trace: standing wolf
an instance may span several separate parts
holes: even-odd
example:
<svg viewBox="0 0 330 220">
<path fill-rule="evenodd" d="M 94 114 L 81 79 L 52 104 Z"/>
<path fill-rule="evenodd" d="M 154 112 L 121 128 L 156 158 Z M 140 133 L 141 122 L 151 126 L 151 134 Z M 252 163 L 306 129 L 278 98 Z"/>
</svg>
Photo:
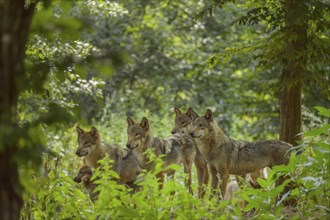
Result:
<svg viewBox="0 0 330 220">
<path fill-rule="evenodd" d="M 191 143 L 192 143 L 195 150 L 196 154 L 194 161 L 195 166 L 196 168 L 198 180 L 198 193 L 200 198 L 204 198 L 205 191 L 203 188 L 203 184 L 207 185 L 208 183 L 209 178 L 209 174 L 206 161 L 199 151 L 195 141 L 193 138 Z M 172 134 L 184 134 L 188 135 L 191 128 L 192 121 L 190 113 L 190 111 L 185 112 L 187 113 L 183 113 L 176 107 L 174 107 L 175 117 L 175 125 L 172 131 Z"/>
<path fill-rule="evenodd" d="M 84 131 L 84 130 L 77 126 L 76 129 L 78 136 L 78 147 L 76 151 L 76 155 L 80 157 L 84 157 L 85 164 L 93 168 L 97 168 L 99 166 L 98 161 L 104 157 L 106 153 L 113 154 L 113 149 L 117 149 L 119 147 L 118 146 L 107 144 L 104 142 L 100 141 L 100 136 L 97 129 L 94 127 L 91 128 L 89 132 Z"/>
<path fill-rule="evenodd" d="M 267 166 L 271 168 L 272 166 L 286 164 L 289 162 L 290 154 L 288 153 L 292 146 L 290 144 L 277 140 L 249 142 L 245 141 L 238 141 L 231 139 L 223 133 L 223 132 L 218 126 L 213 117 L 212 111 L 208 109 L 205 115 L 200 117 L 191 108 L 188 110 L 193 117 L 193 125 L 190 134 L 196 141 L 199 150 L 207 161 L 212 178 L 212 188 L 216 190 L 218 183 L 217 173 L 220 173 L 221 183 L 221 189 L 222 197 L 224 197 L 228 180 L 230 174 L 245 176 L 249 173 L 259 170 Z"/>
<path fill-rule="evenodd" d="M 192 164 L 194 160 L 195 156 L 195 151 L 193 147 L 192 139 L 187 135 L 182 134 L 178 135 L 174 135 L 169 137 L 165 139 L 161 139 L 153 136 L 150 127 L 149 122 L 147 118 L 143 117 L 140 123 L 135 123 L 129 116 L 127 119 L 128 126 L 127 129 L 128 139 L 126 144 L 127 148 L 131 149 L 133 153 L 136 157 L 139 162 L 140 166 L 149 170 L 153 168 L 150 166 L 146 153 L 145 155 L 146 150 L 152 148 L 156 156 L 165 155 L 162 159 L 164 163 L 165 167 L 167 167 L 171 164 L 178 164 L 183 163 L 185 173 L 188 174 L 188 179 L 186 183 L 188 187 L 190 192 L 192 192 L 191 185 L 191 174 Z M 170 175 L 174 173 L 174 171 L 169 169 L 165 169 L 159 176 L 162 185 L 163 175 L 166 174 Z"/>
</svg>

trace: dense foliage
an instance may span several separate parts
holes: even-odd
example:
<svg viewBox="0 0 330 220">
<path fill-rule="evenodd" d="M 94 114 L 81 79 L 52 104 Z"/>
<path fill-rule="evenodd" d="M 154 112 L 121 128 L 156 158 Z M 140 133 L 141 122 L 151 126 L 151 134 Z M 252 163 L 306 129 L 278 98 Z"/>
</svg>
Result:
<svg viewBox="0 0 330 220">
<path fill-rule="evenodd" d="M 174 125 L 173 107 L 187 108 L 191 106 L 202 114 L 208 108 L 212 108 L 221 128 L 233 138 L 251 140 L 277 138 L 279 125 L 278 100 L 281 54 L 279 43 L 283 37 L 280 32 L 283 19 L 280 1 L 246 1 L 155 1 L 135 0 L 121 1 L 87 0 L 83 1 L 59 1 L 40 3 L 35 14 L 26 51 L 26 74 L 18 103 L 19 123 L 23 131 L 19 141 L 22 151 L 17 160 L 26 165 L 20 168 L 21 181 L 26 190 L 22 212 L 22 219 L 77 218 L 108 218 L 167 219 L 171 218 L 190 219 L 220 219 L 249 217 L 257 219 L 281 218 L 285 215 L 296 219 L 307 218 L 327 219 L 330 211 L 329 152 L 329 127 L 330 110 L 321 106 L 329 106 L 329 31 L 326 27 L 330 20 L 329 5 L 322 0 L 310 5 L 307 54 L 309 64 L 304 77 L 303 102 L 303 140 L 298 146 L 306 150 L 302 155 L 292 157 L 289 166 L 275 167 L 266 180 L 260 180 L 261 190 L 252 189 L 247 186 L 236 197 L 246 199 L 248 205 L 244 208 L 237 205 L 238 198 L 231 201 L 219 201 L 215 198 L 200 200 L 197 196 L 197 183 L 195 169 L 193 177 L 194 196 L 188 193 L 183 183 L 184 176 L 181 166 L 173 166 L 177 171 L 174 177 L 167 179 L 163 189 L 159 190 L 154 174 L 160 169 L 142 175 L 139 181 L 142 189 L 133 195 L 129 190 L 108 177 L 117 175 L 109 169 L 111 161 L 104 159 L 104 170 L 96 172 L 99 194 L 99 199 L 93 205 L 82 185 L 72 181 L 82 161 L 75 154 L 77 143 L 76 124 L 88 129 L 93 125 L 100 131 L 102 140 L 124 147 L 126 142 L 126 117 L 131 116 L 138 121 L 144 116 L 150 118 L 155 136 L 168 137 Z M 275 197 L 288 182 L 276 188 L 273 186 L 279 173 L 289 173 L 298 187 L 291 192 L 291 196 L 299 198 L 297 206 L 291 209 L 285 208 L 282 201 L 276 202 Z"/>
<path fill-rule="evenodd" d="M 250 217 L 256 219 L 280 218 L 285 216 L 296 219 L 309 218 L 327 219 L 329 215 L 329 155 L 329 117 L 330 109 L 320 108 L 319 115 L 312 115 L 314 121 L 318 124 L 315 128 L 304 133 L 304 141 L 299 145 L 306 151 L 301 155 L 292 157 L 289 165 L 276 167 L 270 172 L 267 180 L 258 180 L 263 189 L 253 189 L 247 185 L 236 197 L 246 199 L 248 205 L 244 208 L 237 205 L 238 199 L 230 201 L 219 201 L 215 198 L 209 199 L 209 190 L 204 200 L 200 200 L 197 195 L 197 181 L 195 169 L 193 173 L 193 184 L 194 196 L 189 193 L 183 183 L 185 177 L 181 166 L 171 166 L 177 171 L 174 177 L 165 179 L 164 189 L 159 190 L 155 176 L 161 169 L 161 163 L 154 172 L 143 173 L 138 180 L 141 190 L 134 194 L 130 193 L 131 190 L 109 178 L 118 176 L 109 167 L 110 159 L 103 159 L 104 169 L 96 172 L 99 193 L 99 198 L 94 205 L 90 200 L 87 193 L 82 184 L 74 183 L 73 179 L 82 163 L 81 159 L 74 155 L 77 146 L 75 128 L 71 127 L 56 131 L 45 125 L 43 132 L 47 134 L 47 143 L 52 153 L 44 154 L 41 170 L 33 171 L 28 167 L 21 170 L 29 176 L 23 175 L 23 184 L 28 190 L 24 197 L 25 203 L 22 213 L 23 219 L 34 218 L 81 218 L 88 219 L 97 217 L 115 219 L 119 218 L 148 219 L 166 219 L 176 217 L 181 219 L 222 218 L 220 219 Z M 108 142 L 122 143 L 126 141 L 125 126 L 122 119 L 124 115 L 120 116 L 110 113 L 106 116 L 110 122 L 110 126 L 102 122 L 92 121 L 101 131 L 102 139 Z M 285 208 L 282 200 L 277 202 L 276 197 L 288 182 L 274 188 L 276 178 L 279 174 L 291 174 L 291 178 L 299 187 L 292 191 L 290 196 L 299 198 L 297 207 L 291 208 Z M 173 122 L 172 114 L 161 119 L 156 115 L 150 115 L 155 134 L 166 136 Z M 137 117 L 144 115 L 149 113 L 139 113 Z M 153 158 L 159 162 L 159 158 Z M 324 115 L 328 117 L 319 116 Z"/>
</svg>

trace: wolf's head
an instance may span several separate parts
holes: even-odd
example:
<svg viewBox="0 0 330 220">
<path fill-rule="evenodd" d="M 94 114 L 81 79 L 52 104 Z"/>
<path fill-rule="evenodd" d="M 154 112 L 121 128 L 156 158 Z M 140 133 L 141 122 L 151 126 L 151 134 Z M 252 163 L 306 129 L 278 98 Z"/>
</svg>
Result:
<svg viewBox="0 0 330 220">
<path fill-rule="evenodd" d="M 182 113 L 176 106 L 174 109 L 175 115 L 176 113 L 175 121 L 175 125 L 171 133 L 174 134 L 178 133 L 189 134 L 190 129 L 191 131 L 193 117 L 191 113 L 192 109 L 190 108 L 188 109 L 186 113 Z"/>
<path fill-rule="evenodd" d="M 89 132 L 86 132 L 82 129 L 77 126 L 76 128 L 78 136 L 78 148 L 76 152 L 76 154 L 80 157 L 86 156 L 90 154 L 91 152 L 95 150 L 100 141 L 99 139 L 99 135 L 97 129 L 94 127 L 93 126 Z"/>
<path fill-rule="evenodd" d="M 84 177 L 87 176 L 91 177 L 92 175 L 92 170 L 89 166 L 85 165 L 83 165 L 83 166 L 79 168 L 77 175 L 74 179 L 74 181 L 78 183 L 81 182 Z"/>
<path fill-rule="evenodd" d="M 196 112 L 194 112 L 191 108 L 187 110 L 190 111 L 191 111 L 192 119 L 193 117 L 192 127 L 189 133 L 193 138 L 202 138 L 208 136 L 209 133 L 213 131 L 213 128 L 214 120 L 212 111 L 209 108 L 206 112 L 204 116 L 198 116 Z"/>
<path fill-rule="evenodd" d="M 91 179 L 92 175 L 88 174 L 87 174 L 83 176 L 81 180 L 82 180 L 84 186 L 88 188 L 89 187 L 91 186 Z"/>
<path fill-rule="evenodd" d="M 142 150 L 146 148 L 148 143 L 147 143 L 150 138 L 150 126 L 147 118 L 143 117 L 140 123 L 135 123 L 129 116 L 127 119 L 128 128 L 127 126 L 127 134 L 128 138 L 127 142 L 126 147 L 130 149 L 133 149 L 138 148 L 136 149 Z"/>
</svg>

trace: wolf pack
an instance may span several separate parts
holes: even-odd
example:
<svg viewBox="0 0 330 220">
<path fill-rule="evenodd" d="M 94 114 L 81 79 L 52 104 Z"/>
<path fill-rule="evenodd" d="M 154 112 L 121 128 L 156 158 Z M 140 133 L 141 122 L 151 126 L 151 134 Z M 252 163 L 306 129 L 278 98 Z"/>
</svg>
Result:
<svg viewBox="0 0 330 220">
<path fill-rule="evenodd" d="M 119 175 L 117 182 L 133 189 L 133 193 L 139 187 L 136 181 L 143 168 L 148 171 L 154 169 L 154 163 L 150 162 L 147 151 L 151 151 L 162 160 L 164 169 L 156 176 L 161 189 L 164 177 L 173 175 L 175 170 L 167 168 L 172 164 L 182 164 L 184 172 L 187 176 L 185 184 L 189 193 L 194 193 L 192 187 L 192 169 L 195 165 L 198 183 L 198 197 L 203 198 L 210 182 L 213 196 L 220 190 L 222 198 L 229 199 L 233 197 L 233 192 L 240 188 L 241 179 L 248 180 L 252 187 L 260 188 L 256 178 L 265 178 L 265 169 L 278 165 L 288 164 L 293 147 L 288 143 L 277 140 L 256 141 L 252 142 L 231 139 L 218 125 L 212 112 L 209 108 L 204 115 L 200 116 L 190 107 L 185 113 L 175 106 L 175 120 L 173 128 L 168 137 L 162 139 L 153 135 L 150 122 L 145 116 L 139 122 L 135 122 L 131 117 L 127 117 L 127 142 L 125 148 L 114 144 L 108 144 L 103 142 L 97 129 L 93 126 L 88 132 L 77 126 L 76 130 L 78 135 L 78 147 L 76 151 L 76 155 L 83 158 L 83 166 L 79 168 L 74 181 L 84 185 L 92 202 L 97 199 L 98 193 L 93 190 L 97 187 L 93 180 L 93 171 L 100 166 L 99 161 L 107 155 L 113 162 L 112 169 Z M 228 184 L 231 174 L 236 178 Z"/>
</svg>

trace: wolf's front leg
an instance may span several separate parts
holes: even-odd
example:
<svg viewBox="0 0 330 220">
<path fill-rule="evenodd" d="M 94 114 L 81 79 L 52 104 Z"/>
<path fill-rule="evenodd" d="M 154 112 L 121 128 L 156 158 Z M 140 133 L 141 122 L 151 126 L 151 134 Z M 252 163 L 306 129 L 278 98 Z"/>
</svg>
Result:
<svg viewBox="0 0 330 220">
<path fill-rule="evenodd" d="M 205 162 L 203 158 L 199 157 L 198 159 L 197 155 L 196 155 L 194 163 L 196 168 L 198 180 L 198 192 L 199 198 L 203 198 L 205 194 L 205 186 L 206 186 L 208 185 L 209 173 L 206 162 Z M 203 184 L 205 185 L 204 187 Z"/>
<path fill-rule="evenodd" d="M 205 162 L 203 165 L 203 174 L 204 172 L 203 184 L 208 185 L 209 181 L 209 172 L 207 163 Z"/>
<path fill-rule="evenodd" d="M 212 194 L 215 195 L 216 195 L 216 193 L 218 189 L 218 187 L 219 179 L 217 175 L 218 173 L 215 167 L 210 164 L 209 165 L 209 170 L 212 177 Z"/>
<path fill-rule="evenodd" d="M 225 195 L 225 194 L 228 181 L 229 177 L 229 176 L 228 172 L 220 172 L 221 182 L 221 186 L 220 186 L 222 197 L 223 199 Z"/>
<path fill-rule="evenodd" d="M 184 173 L 188 175 L 188 177 L 185 183 L 188 188 L 189 191 L 192 195 L 193 193 L 193 191 L 191 186 L 192 180 L 192 175 L 191 177 L 192 169 L 192 161 L 187 161 L 189 162 L 185 162 L 184 165 Z"/>
<path fill-rule="evenodd" d="M 159 185 L 159 189 L 160 191 L 163 187 L 164 181 L 164 174 L 165 176 L 164 172 L 161 172 L 157 174 L 156 177 L 158 181 Z"/>
</svg>

